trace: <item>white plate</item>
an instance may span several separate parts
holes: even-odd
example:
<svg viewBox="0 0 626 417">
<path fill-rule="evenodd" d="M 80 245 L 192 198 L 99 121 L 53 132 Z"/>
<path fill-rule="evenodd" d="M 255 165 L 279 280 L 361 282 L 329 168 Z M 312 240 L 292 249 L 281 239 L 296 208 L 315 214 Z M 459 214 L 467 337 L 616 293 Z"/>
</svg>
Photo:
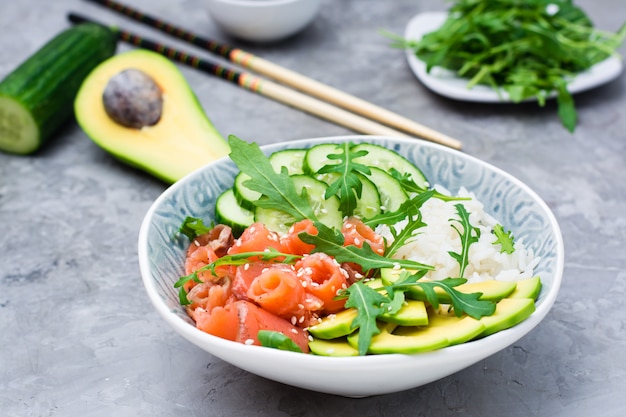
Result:
<svg viewBox="0 0 626 417">
<path fill-rule="evenodd" d="M 425 63 L 417 58 L 411 49 L 407 49 L 406 54 L 410 67 L 420 81 L 429 89 L 443 96 L 458 100 L 480 102 L 496 102 L 509 101 L 507 94 L 504 92 L 500 95 L 490 87 L 482 85 L 475 86 L 471 89 L 466 88 L 468 80 L 457 76 L 452 72 L 439 67 L 432 68 L 431 72 L 427 74 Z M 622 62 L 616 57 L 609 57 L 573 79 L 568 85 L 568 89 L 572 94 L 584 91 L 612 81 L 619 76 L 623 68 Z M 439 28 L 446 19 L 447 12 L 426 12 L 414 16 L 407 25 L 404 37 L 408 40 L 419 40 L 426 34 Z"/>
</svg>

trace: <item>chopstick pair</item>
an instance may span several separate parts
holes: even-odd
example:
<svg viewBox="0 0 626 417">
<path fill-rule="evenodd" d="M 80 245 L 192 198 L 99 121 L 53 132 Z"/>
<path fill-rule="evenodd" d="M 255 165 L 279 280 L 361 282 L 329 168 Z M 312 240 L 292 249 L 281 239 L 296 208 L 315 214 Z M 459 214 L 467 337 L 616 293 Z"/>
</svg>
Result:
<svg viewBox="0 0 626 417">
<path fill-rule="evenodd" d="M 403 137 L 410 137 L 401 132 L 344 110 L 273 82 L 248 73 L 238 71 L 178 50 L 115 27 L 111 29 L 116 31 L 121 40 L 133 45 L 160 53 L 172 60 L 189 66 L 232 82 L 245 89 L 273 99 L 315 115 L 364 134 Z M 89 22 L 102 24 L 92 19 L 73 13 L 68 13 L 68 19 L 73 23 L 82 23 Z"/>
<path fill-rule="evenodd" d="M 126 31 L 115 28 L 121 40 L 143 48 L 155 51 L 183 64 L 191 66 L 232 82 L 243 88 L 268 97 L 362 133 L 408 137 L 404 132 L 457 149 L 461 149 L 461 143 L 457 140 L 390 111 L 263 59 L 255 55 L 219 42 L 198 36 L 186 30 L 163 21 L 111 0 L 85 0 L 101 5 L 141 23 L 202 48 L 231 62 L 301 91 L 295 91 L 275 82 L 267 80 L 253 74 L 228 68 L 207 59 L 202 59 Z M 67 16 L 74 23 L 93 20 L 71 13 Z"/>
</svg>

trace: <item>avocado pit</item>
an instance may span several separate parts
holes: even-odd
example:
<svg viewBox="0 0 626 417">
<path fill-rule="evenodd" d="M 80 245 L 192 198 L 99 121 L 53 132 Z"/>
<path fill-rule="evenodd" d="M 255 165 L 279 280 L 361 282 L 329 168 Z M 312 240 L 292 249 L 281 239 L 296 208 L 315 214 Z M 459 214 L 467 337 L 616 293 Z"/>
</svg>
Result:
<svg viewBox="0 0 626 417">
<path fill-rule="evenodd" d="M 161 89 L 151 77 L 141 70 L 131 68 L 122 71 L 111 77 L 104 90 L 102 99 L 106 113 L 114 121 L 126 127 L 138 129 L 156 124 L 161 118 L 163 106 L 163 95 Z"/>
</svg>

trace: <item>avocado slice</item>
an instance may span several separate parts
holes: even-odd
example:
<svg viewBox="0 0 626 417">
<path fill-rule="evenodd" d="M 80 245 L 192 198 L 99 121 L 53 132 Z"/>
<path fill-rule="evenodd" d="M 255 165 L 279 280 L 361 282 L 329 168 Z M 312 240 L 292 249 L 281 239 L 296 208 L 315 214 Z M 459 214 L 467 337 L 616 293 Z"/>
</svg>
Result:
<svg viewBox="0 0 626 417">
<path fill-rule="evenodd" d="M 358 350 L 351 346 L 347 341 L 345 337 L 330 340 L 316 339 L 309 342 L 310 351 L 314 354 L 322 356 L 359 356 Z"/>
<path fill-rule="evenodd" d="M 430 308 L 429 319 L 429 327 L 432 327 L 432 331 L 439 331 L 443 333 L 448 340 L 448 345 L 453 345 L 467 342 L 481 335 L 485 329 L 485 325 L 481 321 L 465 315 L 457 317 L 452 310 L 447 310 L 444 306 L 440 306 L 436 311 Z M 397 331 L 395 334 L 404 335 L 404 331 Z"/>
<path fill-rule="evenodd" d="M 526 319 L 535 309 L 534 300 L 529 298 L 518 298 L 514 299 L 504 298 L 497 303 L 496 310 L 493 315 L 475 319 L 466 315 L 458 317 L 442 308 L 435 311 L 429 307 L 429 324 L 425 326 L 398 326 L 392 323 L 380 323 L 378 328 L 382 331 L 373 337 L 368 352 L 373 354 L 392 353 L 409 354 L 428 351 L 466 342 L 477 338 L 486 336 L 511 327 Z M 348 342 L 354 349 L 358 348 L 358 331 L 346 337 Z"/>
<path fill-rule="evenodd" d="M 393 314 L 386 313 L 379 317 L 381 321 L 383 321 L 404 326 L 424 326 L 429 324 L 429 318 L 426 307 L 424 302 L 420 300 L 406 300 L 402 307 L 397 312 Z"/>
<path fill-rule="evenodd" d="M 542 284 L 539 276 L 534 276 L 534 277 L 518 281 L 517 282 L 517 286 L 514 292 L 506 298 L 530 298 L 536 300 L 542 288 Z"/>
<path fill-rule="evenodd" d="M 99 146 L 125 163 L 145 171 L 168 183 L 174 182 L 203 165 L 227 155 L 230 149 L 226 140 L 221 136 L 203 110 L 197 98 L 177 66 L 171 61 L 158 53 L 141 49 L 137 49 L 113 56 L 96 67 L 85 79 L 78 92 L 74 102 L 75 115 L 78 123 L 87 135 Z M 111 80 L 121 73 L 130 69 L 137 70 L 149 77 L 160 90 L 162 98 L 160 117 L 156 123 L 139 128 L 126 126 L 110 117 L 104 102 L 104 93 Z M 129 92 L 134 88 L 130 85 Z"/>
<path fill-rule="evenodd" d="M 380 333 L 372 337 L 368 353 L 376 354 L 399 353 L 409 354 L 434 350 L 448 346 L 449 342 L 444 331 L 434 329 L 430 326 L 398 326 L 392 323 L 385 323 L 381 322 L 379 325 Z M 358 341 L 359 333 L 356 332 L 347 337 L 348 343 L 354 348 L 358 348 Z M 397 327 L 400 334 L 394 334 Z"/>
<path fill-rule="evenodd" d="M 467 283 L 453 287 L 457 290 L 464 293 L 482 293 L 480 300 L 487 300 L 496 302 L 510 295 L 516 288 L 516 282 L 492 280 L 480 281 L 482 282 Z M 399 279 L 400 275 L 403 271 L 402 269 L 385 268 L 381 270 L 381 277 L 384 284 L 388 285 L 392 284 Z M 418 286 L 410 287 L 406 292 L 407 296 L 417 300 L 422 300 L 426 301 L 426 297 L 424 291 Z M 437 286 L 435 289 L 439 303 L 446 304 L 451 304 L 451 299 L 447 292 Z"/>
<path fill-rule="evenodd" d="M 317 338 L 324 339 L 332 339 L 348 335 L 353 331 L 351 327 L 354 319 L 358 314 L 356 309 L 351 308 L 349 309 L 343 310 L 335 314 L 331 314 L 325 317 L 317 324 L 310 326 L 308 330 L 310 334 Z"/>
<path fill-rule="evenodd" d="M 380 320 L 400 325 L 411 326 L 420 326 L 428 324 L 428 315 L 425 303 L 421 300 L 412 300 L 410 299 L 405 301 L 403 306 L 396 313 L 392 314 L 386 313 L 381 316 Z M 384 287 L 384 284 L 381 278 L 375 278 L 364 282 L 364 284 L 374 289 L 380 289 Z M 386 291 L 382 290 L 381 293 L 386 294 Z"/>
<path fill-rule="evenodd" d="M 331 314 L 323 318 L 319 323 L 308 328 L 309 333 L 317 338 L 324 339 L 332 339 L 348 335 L 353 332 L 352 323 L 358 314 L 356 309 L 350 308 L 335 314 Z M 424 326 L 429 324 L 429 317 L 424 302 L 419 300 L 407 300 L 401 308 L 396 313 L 392 314 L 385 313 L 380 318 L 381 321 L 406 326 Z"/>
<path fill-rule="evenodd" d="M 485 316 L 480 319 L 486 329 L 479 335 L 483 337 L 511 327 L 521 322 L 530 316 L 535 310 L 535 304 L 533 299 L 529 298 L 506 298 L 501 300 L 497 303 L 495 312 L 490 316 Z"/>
</svg>

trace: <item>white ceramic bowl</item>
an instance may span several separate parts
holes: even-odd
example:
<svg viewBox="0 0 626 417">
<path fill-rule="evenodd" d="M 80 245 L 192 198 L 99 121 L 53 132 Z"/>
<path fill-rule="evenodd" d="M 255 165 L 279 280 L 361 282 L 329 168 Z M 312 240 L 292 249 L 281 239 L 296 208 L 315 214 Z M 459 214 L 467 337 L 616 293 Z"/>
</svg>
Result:
<svg viewBox="0 0 626 417">
<path fill-rule="evenodd" d="M 222 30 L 235 37 L 254 42 L 270 42 L 279 40 L 295 34 L 308 26 L 319 11 L 320 5 L 320 0 L 206 0 L 210 17 Z"/>
<path fill-rule="evenodd" d="M 139 263 L 146 290 L 157 311 L 180 335 L 218 358 L 257 375 L 287 384 L 321 392 L 353 397 L 377 395 L 413 388 L 447 376 L 471 365 L 509 346 L 532 330 L 546 315 L 555 301 L 562 278 L 564 253 L 562 238 L 558 224 L 546 204 L 530 189 L 517 179 L 497 168 L 459 151 L 421 140 L 377 137 L 349 136 L 343 137 L 322 138 L 280 143 L 262 148 L 268 153 L 291 147 L 302 148 L 325 142 L 366 141 L 389 147 L 415 163 L 424 173 L 432 184 L 441 184 L 454 193 L 462 186 L 475 193 L 487 211 L 498 219 L 542 259 L 534 271 L 541 276 L 543 287 L 536 304 L 536 310 L 528 319 L 513 327 L 478 340 L 430 352 L 410 355 L 392 354 L 351 357 L 323 357 L 242 344 L 221 339 L 198 330 L 181 307 L 173 284 L 183 273 L 183 263 L 188 240 L 175 238 L 176 233 L 186 216 L 200 217 L 209 223 L 212 219 L 214 202 L 221 191 L 231 186 L 237 169 L 228 157 L 214 162 L 190 174 L 166 190 L 154 203 L 145 216 L 139 236 Z"/>
</svg>

